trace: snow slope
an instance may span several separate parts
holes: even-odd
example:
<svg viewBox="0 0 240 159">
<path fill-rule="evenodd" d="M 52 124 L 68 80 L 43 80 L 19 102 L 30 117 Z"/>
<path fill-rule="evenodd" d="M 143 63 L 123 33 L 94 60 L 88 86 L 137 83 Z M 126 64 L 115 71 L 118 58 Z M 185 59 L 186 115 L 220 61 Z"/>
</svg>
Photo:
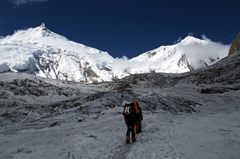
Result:
<svg viewBox="0 0 240 159">
<path fill-rule="evenodd" d="M 189 36 L 182 40 L 177 44 L 166 46 L 162 46 L 158 48 L 139 55 L 135 58 L 129 59 L 126 57 L 115 59 L 106 52 L 102 51 L 71 41 L 66 38 L 47 29 L 45 25 L 43 24 L 35 28 L 28 28 L 30 29 L 16 31 L 13 35 L 0 39 L 0 72 L 23 72 L 43 77 L 72 81 L 83 83 L 90 83 L 106 81 L 111 81 L 114 79 L 119 79 L 127 76 L 131 74 L 155 72 L 176 73 L 180 73 L 205 67 L 213 64 L 227 56 L 228 52 L 229 46 L 213 42 L 206 38 L 202 40 Z"/>
<path fill-rule="evenodd" d="M 59 158 L 82 159 L 109 158 L 113 159 L 138 158 L 147 159 L 151 158 L 174 159 L 196 159 L 209 158 L 214 159 L 227 158 L 236 159 L 240 157 L 240 87 L 240 51 L 221 60 L 213 65 L 200 69 L 180 74 L 156 73 L 146 73 L 133 75 L 111 82 L 88 84 L 81 84 L 68 81 L 56 80 L 38 77 L 22 73 L 5 73 L 0 75 L 0 155 L 1 159 L 27 159 L 37 158 L 42 159 Z M 125 141 L 125 134 L 126 128 L 122 114 L 124 104 L 132 101 L 134 99 L 138 100 L 143 112 L 143 132 L 136 135 L 137 141 L 128 145 Z"/>
</svg>

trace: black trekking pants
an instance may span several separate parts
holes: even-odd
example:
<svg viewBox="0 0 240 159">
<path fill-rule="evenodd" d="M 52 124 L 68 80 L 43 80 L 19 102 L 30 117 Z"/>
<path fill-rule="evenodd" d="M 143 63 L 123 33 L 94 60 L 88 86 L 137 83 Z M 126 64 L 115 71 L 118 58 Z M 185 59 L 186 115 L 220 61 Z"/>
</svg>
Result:
<svg viewBox="0 0 240 159">
<path fill-rule="evenodd" d="M 131 137 L 135 137 L 134 126 L 134 122 L 130 122 L 132 123 L 126 123 L 127 125 L 127 129 L 126 136 L 129 136 L 130 137 L 130 131 L 132 136 Z"/>
</svg>

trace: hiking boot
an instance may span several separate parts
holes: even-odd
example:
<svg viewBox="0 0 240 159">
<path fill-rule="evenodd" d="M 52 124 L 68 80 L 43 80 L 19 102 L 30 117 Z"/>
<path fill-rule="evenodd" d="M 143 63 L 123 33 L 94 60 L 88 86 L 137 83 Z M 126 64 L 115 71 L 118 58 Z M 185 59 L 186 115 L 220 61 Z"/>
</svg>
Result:
<svg viewBox="0 0 240 159">
<path fill-rule="evenodd" d="M 132 137 L 132 142 L 135 142 L 136 140 L 136 138 L 134 137 Z"/>
<path fill-rule="evenodd" d="M 126 136 L 126 143 L 129 143 L 130 141 L 130 137 L 128 136 Z"/>
</svg>

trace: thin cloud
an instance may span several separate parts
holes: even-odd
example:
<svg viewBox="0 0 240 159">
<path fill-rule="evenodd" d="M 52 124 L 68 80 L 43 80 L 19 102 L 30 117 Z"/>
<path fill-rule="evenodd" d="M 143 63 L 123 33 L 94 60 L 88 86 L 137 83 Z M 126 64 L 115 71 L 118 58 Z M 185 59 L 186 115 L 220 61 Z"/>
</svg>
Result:
<svg viewBox="0 0 240 159">
<path fill-rule="evenodd" d="M 173 44 L 176 44 L 182 41 L 183 40 L 182 37 L 180 37 L 176 40 L 175 40 Z M 193 36 L 193 33 L 189 32 L 187 36 Z"/>
<path fill-rule="evenodd" d="M 214 58 L 219 57 L 220 59 L 227 56 L 230 45 L 223 45 L 223 44 L 211 41 L 211 39 L 207 38 L 206 35 L 202 35 L 202 39 L 206 41 L 202 43 L 192 43 L 188 45 L 179 45 L 177 46 L 177 50 L 186 55 L 190 64 L 195 64 L 197 67 L 198 69 L 198 63 L 199 65 L 202 63 L 199 63 L 199 59 L 205 60 L 205 62 L 208 61 L 211 63 L 211 59 L 216 59 Z"/>
<path fill-rule="evenodd" d="M 35 3 L 39 3 L 44 2 L 49 0 L 7 0 L 10 2 L 18 6 L 19 5 L 29 4 L 32 3 L 30 4 Z"/>
<path fill-rule="evenodd" d="M 207 38 L 207 36 L 203 34 L 202 37 L 202 39 L 207 41 L 211 41 L 211 39 Z"/>
<path fill-rule="evenodd" d="M 182 41 L 182 38 L 180 36 L 178 39 L 173 42 L 173 44 L 176 44 Z"/>
</svg>

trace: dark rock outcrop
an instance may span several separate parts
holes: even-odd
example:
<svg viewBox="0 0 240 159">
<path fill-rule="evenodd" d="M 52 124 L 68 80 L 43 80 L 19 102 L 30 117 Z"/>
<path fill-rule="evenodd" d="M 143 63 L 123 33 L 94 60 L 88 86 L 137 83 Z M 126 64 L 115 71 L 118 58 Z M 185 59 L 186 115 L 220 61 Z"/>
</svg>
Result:
<svg viewBox="0 0 240 159">
<path fill-rule="evenodd" d="M 228 56 L 229 55 L 230 55 L 239 51 L 240 49 L 240 34 L 239 32 L 236 38 L 232 44 L 229 50 Z"/>
</svg>

